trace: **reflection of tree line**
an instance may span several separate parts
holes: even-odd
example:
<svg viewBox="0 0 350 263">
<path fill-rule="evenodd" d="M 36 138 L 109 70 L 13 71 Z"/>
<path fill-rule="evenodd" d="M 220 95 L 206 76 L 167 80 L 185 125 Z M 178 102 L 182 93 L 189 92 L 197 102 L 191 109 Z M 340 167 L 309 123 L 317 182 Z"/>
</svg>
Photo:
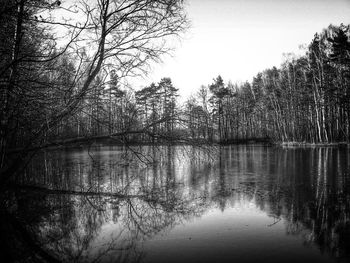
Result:
<svg viewBox="0 0 350 263">
<path fill-rule="evenodd" d="M 333 148 L 288 150 L 262 147 L 235 147 L 220 148 L 217 160 L 213 161 L 207 152 L 191 148 L 158 147 L 146 147 L 134 149 L 142 156 L 149 156 L 149 160 L 155 161 L 143 165 L 138 157 L 131 160 L 128 165 L 118 162 L 121 153 L 125 159 L 128 151 L 91 152 L 88 158 L 85 153 L 65 154 L 49 153 L 39 161 L 35 161 L 20 181 L 24 184 L 32 183 L 54 190 L 64 190 L 63 192 L 31 191 L 17 192 L 10 198 L 15 201 L 11 208 L 11 216 L 15 215 L 44 249 L 64 261 L 104 260 L 110 256 L 122 262 L 142 258 L 142 249 L 136 241 L 153 236 L 159 232 L 169 230 L 179 223 L 201 215 L 210 207 L 215 206 L 223 210 L 234 205 L 241 200 L 254 201 L 258 207 L 276 219 L 283 218 L 287 220 L 287 232 L 293 234 L 302 233 L 306 242 L 316 242 L 322 250 L 327 250 L 337 257 L 348 256 L 346 245 L 349 240 L 350 197 L 349 154 Z M 102 243 L 100 234 L 105 226 L 110 224 L 114 226 L 110 237 Z M 2 239 L 16 240 L 17 244 L 9 245 L 13 249 L 19 246 L 20 241 L 10 237 L 16 232 L 9 229 Z"/>
<path fill-rule="evenodd" d="M 286 189 L 288 190 L 281 200 L 285 199 L 285 204 L 284 208 L 287 212 L 283 215 L 287 218 L 290 223 L 287 230 L 292 233 L 299 232 L 305 227 L 311 232 L 305 236 L 305 242 L 315 242 L 322 251 L 328 251 L 334 256 L 341 258 L 346 256 L 349 257 L 350 251 L 346 249 L 350 241 L 349 235 L 350 231 L 350 178 L 349 155 L 347 151 L 341 152 L 339 149 L 327 148 L 319 149 L 311 149 L 308 151 L 285 151 L 281 154 L 285 159 L 280 164 L 286 165 L 285 174 L 290 186 Z M 281 169 L 276 171 L 280 173 Z"/>
<path fill-rule="evenodd" d="M 158 161 L 151 163 L 141 163 L 137 157 L 127 165 L 119 163 L 120 154 L 129 154 L 125 152 L 98 153 L 91 151 L 87 159 L 86 153 L 63 154 L 54 152 L 46 154 L 33 162 L 27 171 L 19 181 L 23 186 L 12 198 L 14 209 L 7 215 L 12 218 L 19 218 L 28 235 L 32 236 L 41 249 L 55 258 L 69 262 L 100 260 L 104 261 L 110 257 L 119 262 L 141 259 L 142 251 L 136 241 L 153 236 L 159 232 L 173 227 L 182 221 L 186 221 L 194 216 L 199 216 L 204 209 L 201 199 L 196 198 L 183 190 L 182 183 L 176 179 L 175 163 L 179 161 L 172 147 L 156 149 L 152 148 L 134 149 L 144 156 L 153 155 L 152 159 Z M 9 244 L 9 254 L 16 254 L 17 247 L 21 246 L 27 251 L 25 259 L 44 258 L 35 250 L 31 255 L 22 234 L 14 239 L 15 231 L 9 231 L 4 237 L 11 240 L 15 240 L 15 244 Z M 101 236 L 104 226 L 112 225 L 111 232 Z"/>
<path fill-rule="evenodd" d="M 348 258 L 350 253 L 347 247 L 350 242 L 350 156 L 348 151 L 335 148 L 295 149 L 275 149 L 263 147 L 235 147 L 221 149 L 217 163 L 210 168 L 205 164 L 196 167 L 201 170 L 202 177 L 196 176 L 193 172 L 198 170 L 191 168 L 192 187 L 207 197 L 207 202 L 223 210 L 227 207 L 232 207 L 241 200 L 253 201 L 263 211 L 275 218 L 275 222 L 282 218 L 286 219 L 288 234 L 302 234 L 306 243 L 316 243 L 322 251 L 326 251 L 339 258 Z"/>
</svg>

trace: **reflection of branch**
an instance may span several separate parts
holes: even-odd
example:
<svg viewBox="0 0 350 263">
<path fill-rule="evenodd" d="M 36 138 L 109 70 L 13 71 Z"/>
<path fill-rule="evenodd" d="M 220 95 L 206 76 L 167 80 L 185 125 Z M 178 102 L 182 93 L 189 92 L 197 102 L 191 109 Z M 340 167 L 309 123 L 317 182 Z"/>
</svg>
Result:
<svg viewBox="0 0 350 263">
<path fill-rule="evenodd" d="M 128 149 L 129 150 L 135 155 L 140 162 L 147 165 L 152 163 L 155 161 L 153 160 L 151 161 L 146 155 L 141 152 L 134 150 L 133 148 L 126 144 L 126 146 Z"/>
<path fill-rule="evenodd" d="M 148 234 L 142 229 L 142 228 L 136 219 L 131 215 L 133 214 L 132 211 L 134 211 L 134 213 L 140 220 L 141 222 L 142 220 L 142 216 L 139 215 L 135 209 L 131 202 L 128 202 L 129 208 L 129 213 L 130 217 L 129 217 L 140 232 L 145 236 Z"/>
<path fill-rule="evenodd" d="M 99 211 L 103 210 L 103 209 L 96 207 L 97 206 L 93 204 L 88 197 L 89 196 L 85 196 L 86 199 L 90 205 L 92 207 L 96 210 Z"/>
<path fill-rule="evenodd" d="M 271 227 L 281 221 L 281 218 L 278 219 L 278 220 L 271 224 L 270 224 L 266 226 Z"/>
<path fill-rule="evenodd" d="M 99 192 L 85 191 L 65 190 L 55 189 L 51 189 L 43 187 L 34 186 L 28 185 L 16 185 L 14 187 L 26 190 L 43 193 L 44 194 L 55 194 L 70 195 L 91 196 L 102 196 L 106 197 L 125 198 L 140 198 L 145 197 L 142 195 L 126 195 L 118 193 Z"/>
</svg>

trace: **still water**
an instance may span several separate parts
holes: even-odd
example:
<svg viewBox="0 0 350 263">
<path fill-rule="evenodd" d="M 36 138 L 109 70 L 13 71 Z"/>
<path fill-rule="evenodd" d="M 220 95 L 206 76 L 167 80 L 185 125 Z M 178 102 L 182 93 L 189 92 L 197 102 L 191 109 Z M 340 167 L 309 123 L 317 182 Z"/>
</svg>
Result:
<svg viewBox="0 0 350 263">
<path fill-rule="evenodd" d="M 329 148 L 306 148 L 288 149 L 255 145 L 251 146 L 231 146 L 213 149 L 197 149 L 189 146 L 135 147 L 101 147 L 45 152 L 35 158 L 18 182 L 23 185 L 32 185 L 15 191 L 10 198 L 14 204 L 9 205 L 11 211 L 26 227 L 31 237 L 45 252 L 64 262 L 291 262 L 350 262 L 350 149 Z M 28 239 L 20 238 L 13 225 L 7 227 L 7 241 L 1 241 L 9 247 L 8 240 L 16 240 L 17 251 L 23 250 Z M 22 252 L 12 256 L 16 260 L 21 260 L 32 256 Z"/>
</svg>

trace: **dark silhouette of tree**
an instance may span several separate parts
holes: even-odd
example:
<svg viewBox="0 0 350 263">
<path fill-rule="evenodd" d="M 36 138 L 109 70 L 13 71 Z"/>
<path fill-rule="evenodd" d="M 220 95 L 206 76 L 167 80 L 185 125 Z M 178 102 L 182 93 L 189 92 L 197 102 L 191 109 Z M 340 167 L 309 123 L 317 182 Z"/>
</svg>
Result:
<svg viewBox="0 0 350 263">
<path fill-rule="evenodd" d="M 170 0 L 151 1 L 147 0 L 138 1 L 100 0 L 93 3 L 78 0 L 75 6 L 56 1 L 6 0 L 1 10 L 1 20 L 0 35 L 5 37 L 1 39 L 0 50 L 2 59 L 0 65 L 1 90 L 0 159 L 1 181 L 5 181 L 24 164 L 29 151 L 52 143 L 52 138 L 73 137 L 78 135 L 91 136 L 93 122 L 108 128 L 108 133 L 114 132 L 115 112 L 122 113 L 117 123 L 126 133 L 134 119 L 134 112 L 129 113 L 132 118 L 128 119 L 126 110 L 133 108 L 131 98 L 124 99 L 124 91 L 115 88 L 113 83 L 118 79 L 143 74 L 149 67 L 150 63 L 159 61 L 160 57 L 169 51 L 170 47 L 163 43 L 164 39 L 177 37 L 189 26 L 183 10 L 183 2 Z M 97 90 L 107 78 L 108 72 L 114 69 L 115 73 L 111 77 L 112 82 L 104 87 L 110 91 L 107 98 Z M 94 105 L 90 107 L 90 114 L 84 105 L 91 94 L 96 102 L 105 101 L 104 106 Z M 63 14 L 61 19 L 55 16 L 56 9 Z M 54 36 L 58 29 L 64 37 Z M 99 118 L 107 112 L 108 120 Z M 90 120 L 90 124 L 82 123 L 84 118 Z M 116 103 L 121 103 L 116 110 L 112 111 Z M 86 132 L 81 131 L 82 126 L 86 127 Z M 106 131 L 99 127 L 93 130 Z M 61 39 L 67 40 L 63 45 Z"/>
</svg>

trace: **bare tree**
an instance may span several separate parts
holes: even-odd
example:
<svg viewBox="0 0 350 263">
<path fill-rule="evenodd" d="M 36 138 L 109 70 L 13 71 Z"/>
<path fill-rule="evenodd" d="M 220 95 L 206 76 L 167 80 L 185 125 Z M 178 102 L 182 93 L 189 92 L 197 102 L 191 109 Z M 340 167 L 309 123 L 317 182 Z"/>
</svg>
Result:
<svg viewBox="0 0 350 263">
<path fill-rule="evenodd" d="M 184 10 L 184 4 L 182 0 L 117 0 L 79 1 L 73 2 L 47 1 L 43 2 L 31 0 L 13 1 L 9 0 L 13 8 L 9 15 L 16 22 L 12 28 L 15 35 L 20 33 L 21 37 L 14 37 L 10 42 L 14 44 L 12 50 L 15 55 L 1 69 L 6 77 L 7 86 L 6 90 L 7 94 L 12 93 L 13 100 L 8 100 L 8 95 L 4 96 L 6 105 L 2 113 L 1 132 L 1 181 L 5 181 L 20 169 L 30 150 L 48 142 L 51 133 L 57 129 L 64 120 L 76 112 L 80 105 L 93 89 L 93 83 L 97 76 L 106 75 L 113 68 L 120 78 L 143 74 L 149 69 L 150 63 L 159 61 L 161 56 L 170 51 L 171 47 L 166 44 L 166 40 L 177 38 L 189 26 Z M 31 34 L 28 27 L 41 31 L 36 35 L 38 39 L 36 50 L 41 50 L 34 56 L 26 56 L 22 54 L 19 47 L 27 45 L 25 36 Z M 18 79 L 23 79 L 23 74 L 32 76 L 31 67 L 36 67 L 35 78 L 30 80 L 39 88 L 31 91 L 31 100 L 36 102 L 36 106 L 29 109 L 24 80 L 20 83 Z M 58 74 L 64 65 L 61 60 L 64 55 L 72 66 L 72 70 L 63 75 L 71 75 L 67 84 L 62 82 L 62 75 Z M 20 143 L 6 143 L 12 138 L 18 138 L 19 134 L 16 129 L 20 125 L 22 129 L 22 139 Z M 26 67 L 26 71 L 16 70 L 13 75 L 14 66 L 19 67 Z M 20 147 L 19 151 L 13 151 L 13 147 Z M 30 123 L 22 123 L 23 118 Z M 12 87 L 17 87 L 14 94 Z M 30 129 L 26 129 L 26 125 L 30 125 Z M 30 122 L 35 120 L 35 124 Z"/>
</svg>

